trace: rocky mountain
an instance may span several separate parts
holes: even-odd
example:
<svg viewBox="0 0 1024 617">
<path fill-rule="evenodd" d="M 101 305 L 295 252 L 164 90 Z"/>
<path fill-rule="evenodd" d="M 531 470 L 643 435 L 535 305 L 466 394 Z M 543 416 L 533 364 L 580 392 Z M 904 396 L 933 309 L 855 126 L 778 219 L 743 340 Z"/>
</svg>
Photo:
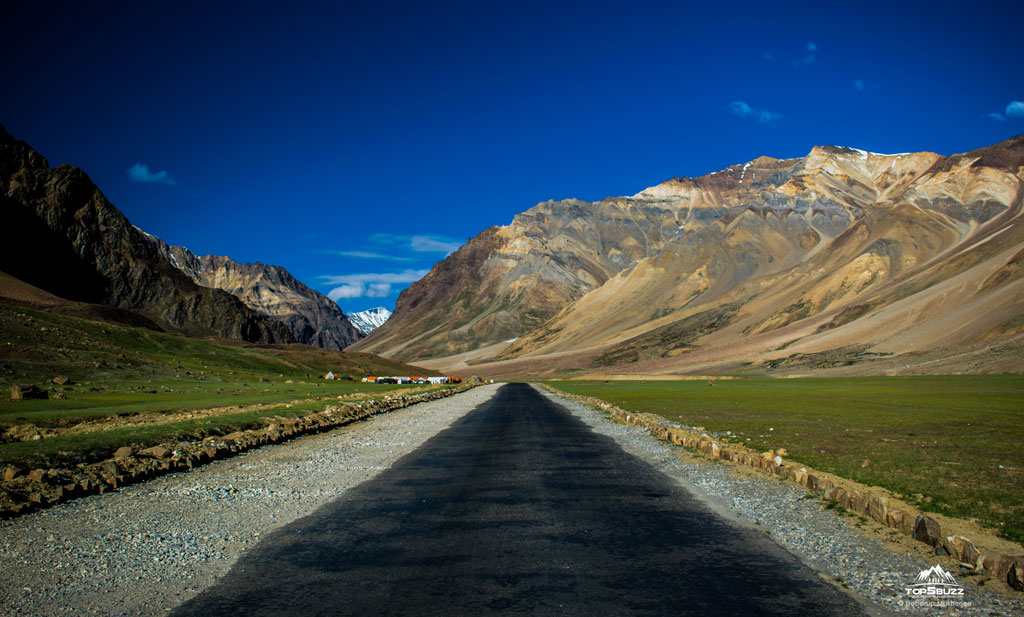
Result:
<svg viewBox="0 0 1024 617">
<path fill-rule="evenodd" d="M 200 286 L 223 290 L 236 296 L 250 308 L 286 325 L 298 342 L 326 349 L 342 350 L 365 335 L 354 326 L 334 301 L 311 289 L 296 279 L 285 268 L 257 263 L 241 264 L 227 257 L 209 255 L 197 256 L 184 247 L 169 245 L 158 238 L 147 235 L 164 257 Z"/>
<path fill-rule="evenodd" d="M 933 364 L 919 370 L 1024 370 L 1018 351 L 1024 332 L 1024 225 L 1022 221 L 1024 135 L 990 147 L 950 157 L 928 152 L 888 155 L 835 146 L 816 147 L 799 159 L 760 158 L 697 178 L 675 178 L 631 196 L 594 202 L 571 200 L 544 202 L 515 217 L 510 225 L 485 230 L 400 294 L 393 317 L 355 348 L 447 369 L 485 362 L 495 372 L 575 368 L 611 372 L 688 372 L 751 366 L 773 369 L 848 365 L 877 360 L 895 368 Z"/>
<path fill-rule="evenodd" d="M 5 236 L 0 245 L 0 270 L 18 279 L 67 300 L 112 306 L 142 315 L 165 329 L 194 336 L 211 336 L 263 343 L 295 342 L 286 326 L 256 312 L 230 293 L 198 285 L 166 259 L 152 242 L 112 205 L 82 170 L 65 164 L 52 169 L 44 157 L 0 128 L 0 205 L 3 213 Z"/>
<path fill-rule="evenodd" d="M 350 314 L 349 319 L 355 327 L 365 335 L 367 335 L 387 321 L 391 315 L 391 311 L 383 307 L 378 307 Z"/>
</svg>

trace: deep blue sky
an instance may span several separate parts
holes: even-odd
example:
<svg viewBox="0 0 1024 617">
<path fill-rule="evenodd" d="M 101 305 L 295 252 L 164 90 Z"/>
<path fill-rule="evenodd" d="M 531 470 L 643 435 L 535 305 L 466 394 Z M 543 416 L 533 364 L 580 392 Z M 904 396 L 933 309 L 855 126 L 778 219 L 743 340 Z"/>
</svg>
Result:
<svg viewBox="0 0 1024 617">
<path fill-rule="evenodd" d="M 0 47 L 4 92 L 0 99 L 0 123 L 51 161 L 83 167 L 106 194 L 138 227 L 191 250 L 284 266 L 309 286 L 336 297 L 345 311 L 393 305 L 398 291 L 467 238 L 547 199 L 629 195 L 674 176 L 697 176 L 763 155 L 797 158 L 816 144 L 841 144 L 879 152 L 963 152 L 1024 133 L 1024 84 L 1020 3 L 862 3 L 754 3 L 524 2 L 241 3 L 231 6 L 100 2 L 48 3 L 42 8 L 9 8 Z"/>
</svg>

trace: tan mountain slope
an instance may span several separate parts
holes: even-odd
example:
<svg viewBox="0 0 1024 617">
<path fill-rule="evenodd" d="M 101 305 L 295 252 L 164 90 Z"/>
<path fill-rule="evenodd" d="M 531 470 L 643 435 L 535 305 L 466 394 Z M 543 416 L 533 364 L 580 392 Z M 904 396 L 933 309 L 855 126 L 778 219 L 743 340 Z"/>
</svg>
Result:
<svg viewBox="0 0 1024 617">
<path fill-rule="evenodd" d="M 895 354 L 956 354 L 968 347 L 1018 334 L 1023 316 L 1020 276 L 1024 234 L 1021 223 L 1024 135 L 990 147 L 950 158 L 931 153 L 880 155 L 847 148 L 817 146 L 803 159 L 759 159 L 699 178 L 676 178 L 628 198 L 610 198 L 593 204 L 574 200 L 543 203 L 516 217 L 510 225 L 485 231 L 401 295 L 394 317 L 357 348 L 443 366 L 444 358 L 490 346 L 492 363 L 521 358 L 562 358 L 565 365 L 618 371 L 643 370 L 674 372 L 744 363 L 792 366 L 826 352 L 844 362 Z"/>
</svg>

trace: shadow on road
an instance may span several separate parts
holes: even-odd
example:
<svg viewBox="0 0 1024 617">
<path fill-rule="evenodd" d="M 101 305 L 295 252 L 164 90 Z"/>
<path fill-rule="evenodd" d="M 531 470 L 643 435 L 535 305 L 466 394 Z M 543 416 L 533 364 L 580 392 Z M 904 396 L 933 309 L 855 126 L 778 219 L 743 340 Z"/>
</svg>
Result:
<svg viewBox="0 0 1024 617">
<path fill-rule="evenodd" d="M 665 475 L 623 451 L 609 438 L 596 434 L 568 412 L 523 383 L 501 386 L 496 395 L 385 471 L 312 514 L 273 533 L 244 556 L 220 583 L 177 609 L 172 615 L 433 616 L 530 615 L 630 616 L 649 615 L 862 615 L 861 607 L 756 530 L 726 521 L 713 513 Z"/>
</svg>

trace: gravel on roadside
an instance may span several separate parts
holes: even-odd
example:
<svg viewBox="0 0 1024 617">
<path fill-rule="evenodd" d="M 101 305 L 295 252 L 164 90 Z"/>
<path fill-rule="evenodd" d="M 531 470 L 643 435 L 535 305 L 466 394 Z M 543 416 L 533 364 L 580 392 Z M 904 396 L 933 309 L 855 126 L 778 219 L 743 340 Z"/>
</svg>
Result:
<svg viewBox="0 0 1024 617">
<path fill-rule="evenodd" d="M 1011 599 L 977 585 L 977 578 L 962 578 L 959 572 L 951 572 L 964 590 L 963 600 L 970 607 L 948 606 L 940 607 L 928 604 L 907 605 L 906 589 L 921 571 L 937 564 L 922 557 L 890 550 L 882 539 L 855 528 L 848 520 L 827 509 L 821 499 L 807 499 L 807 493 L 794 484 L 758 474 L 737 472 L 724 463 L 687 460 L 680 447 L 657 439 L 641 427 L 618 424 L 606 413 L 556 395 L 535 385 L 538 391 L 566 408 L 597 432 L 612 438 L 627 452 L 643 460 L 679 482 L 692 493 L 723 515 L 755 525 L 826 578 L 882 611 L 916 616 L 957 615 L 968 617 L 1024 615 L 1024 600 Z M 708 560 L 714 560 L 714 547 L 708 547 Z"/>
<path fill-rule="evenodd" d="M 500 383 L 474 389 L 453 397 L 420 404 L 331 431 L 256 450 L 185 473 L 167 475 L 111 493 L 84 498 L 0 523 L 0 614 L 6 617 L 102 615 L 160 616 L 217 582 L 243 554 L 269 532 L 308 514 L 388 467 L 494 394 Z M 723 464 L 690 462 L 679 456 L 680 448 L 657 440 L 639 427 L 616 424 L 604 413 L 540 390 L 599 432 L 614 439 L 624 450 L 668 474 L 723 515 L 754 524 L 829 579 L 884 610 L 910 615 L 1024 615 L 1024 602 L 1008 599 L 958 576 L 970 608 L 913 608 L 899 605 L 918 572 L 935 564 L 923 557 L 890 551 L 882 540 L 858 530 L 792 484 L 750 474 L 738 474 Z M 708 560 L 714 560 L 714 547 L 708 547 Z"/>
<path fill-rule="evenodd" d="M 269 532 L 306 515 L 380 472 L 492 396 L 498 384 L 478 387 L 456 396 L 418 404 L 326 433 L 306 436 L 281 444 L 268 446 L 188 472 L 167 475 L 111 493 L 87 497 L 0 523 L 0 615 L 7 617 L 57 617 L 63 615 L 160 616 L 212 585 L 231 568 L 239 556 Z"/>
</svg>

